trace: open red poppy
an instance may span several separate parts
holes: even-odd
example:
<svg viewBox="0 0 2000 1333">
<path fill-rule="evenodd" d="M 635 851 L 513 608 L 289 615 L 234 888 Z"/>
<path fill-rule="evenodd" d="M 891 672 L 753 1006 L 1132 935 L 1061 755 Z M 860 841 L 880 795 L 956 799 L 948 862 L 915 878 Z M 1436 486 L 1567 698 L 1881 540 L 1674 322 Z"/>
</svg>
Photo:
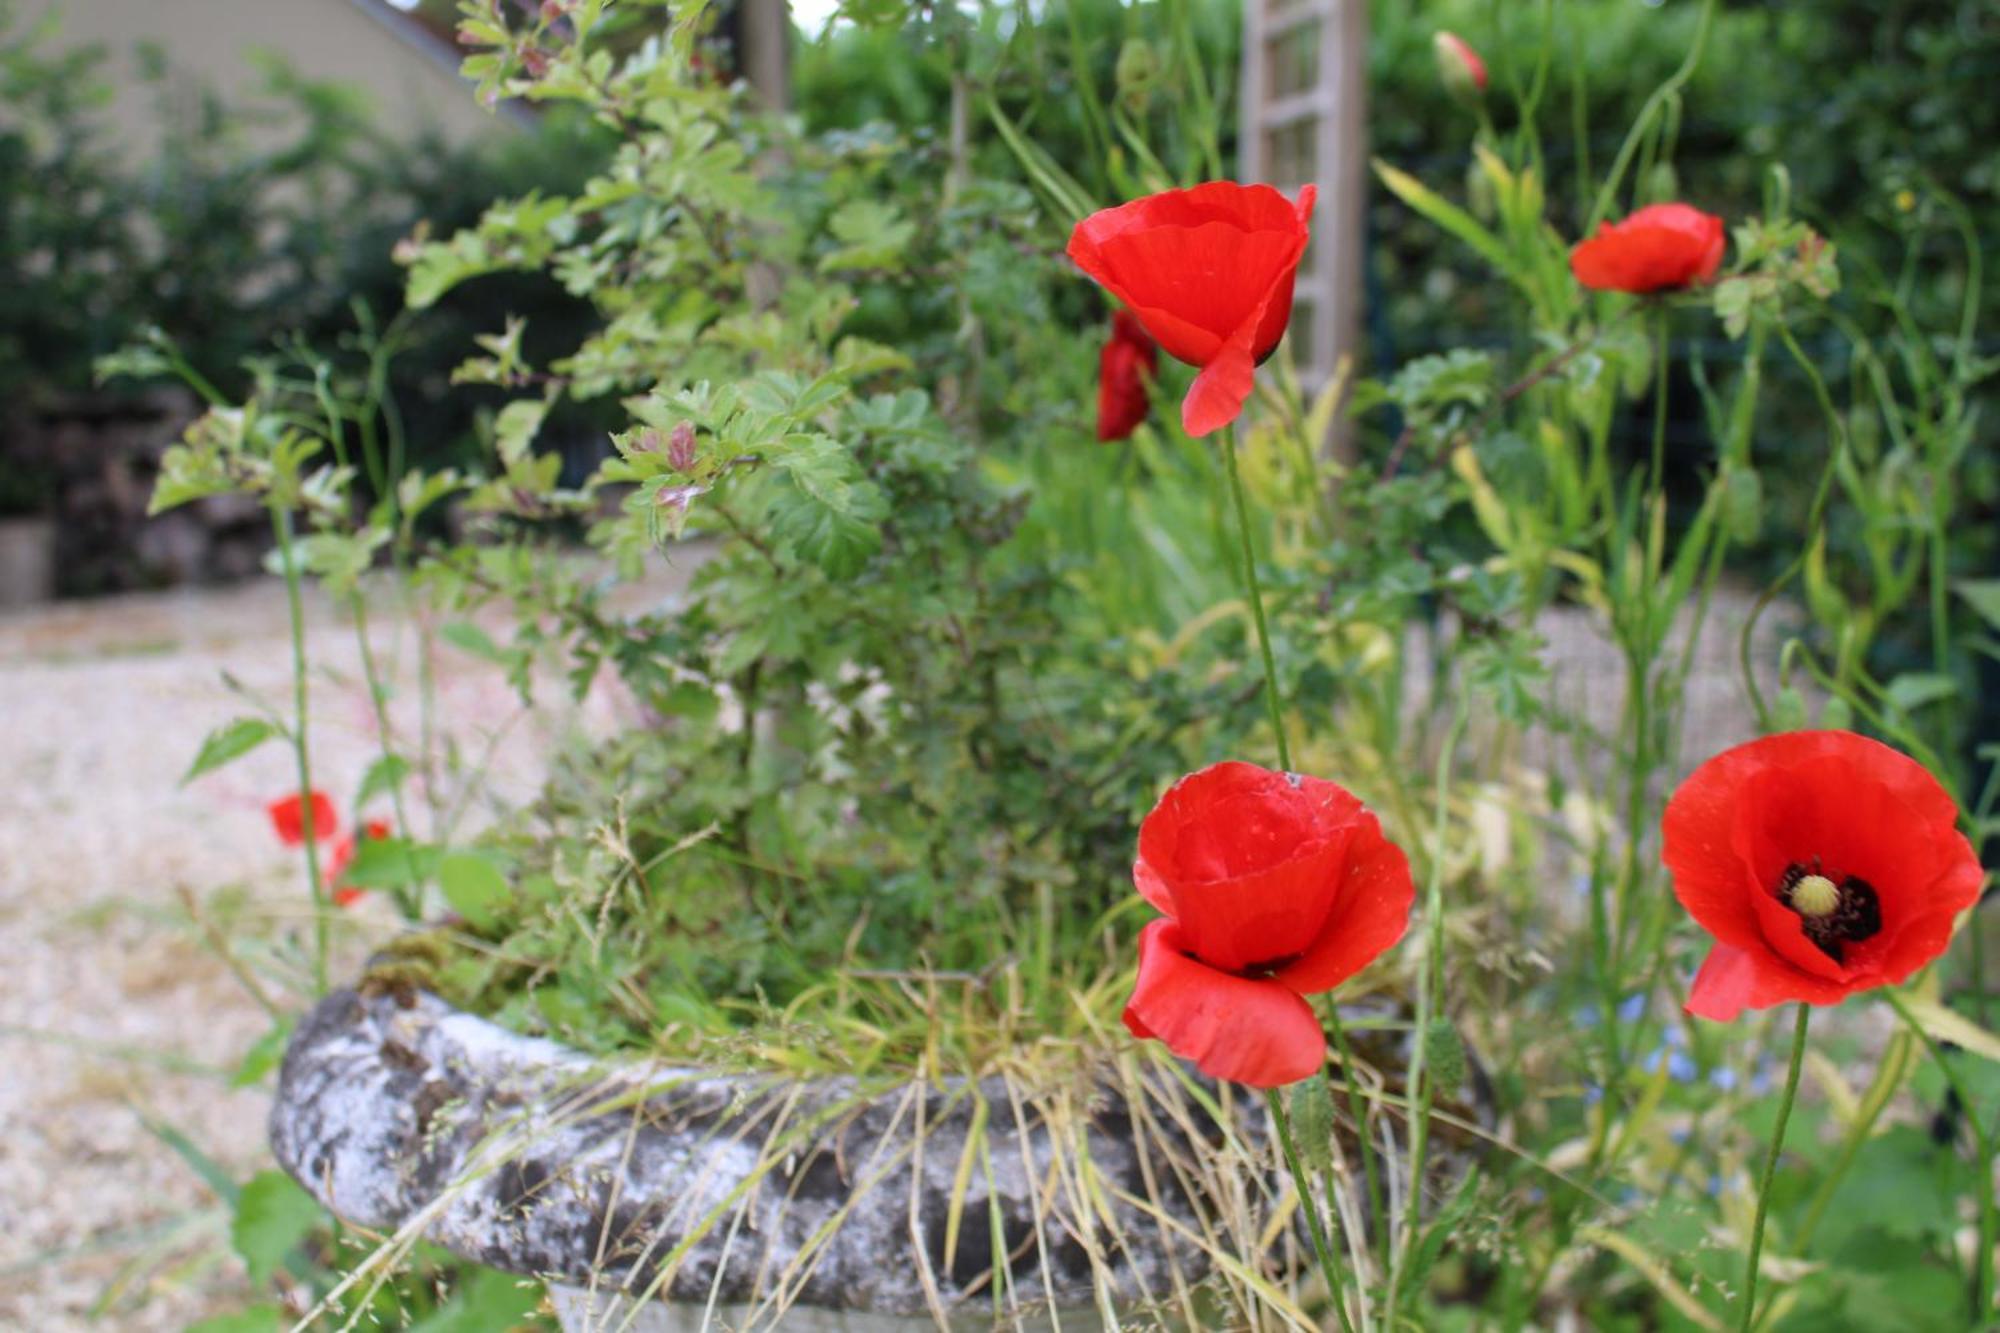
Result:
<svg viewBox="0 0 2000 1333">
<path fill-rule="evenodd" d="M 1663 854 L 1678 900 L 1716 941 L 1695 979 L 1685 1007 L 1698 1016 L 1727 1021 L 1743 1011 L 1793 1000 L 1831 1005 L 1860 990 L 1900 982 L 1945 951 L 1957 914 L 1976 902 L 1984 874 L 1969 842 L 1957 829 L 1957 805 L 1920 764 L 1885 745 L 1847 731 L 1802 731 L 1775 735 L 1727 750 L 1699 766 L 1671 797 L 1663 819 Z"/>
<path fill-rule="evenodd" d="M 1101 351 L 1098 402 L 1097 437 L 1101 443 L 1128 438 L 1148 414 L 1147 384 L 1157 369 L 1157 346 L 1131 311 L 1121 308 L 1114 312 L 1111 336 Z"/>
<path fill-rule="evenodd" d="M 1322 1067 L 1325 1037 L 1304 996 L 1331 989 L 1370 963 L 1404 934 L 1415 891 L 1405 857 L 1359 800 L 1336 783 L 1228 761 L 1187 776 L 1169 790 L 1141 825 L 1134 879 L 1142 897 L 1165 914 L 1141 932 L 1138 980 L 1123 1019 L 1134 1036 L 1159 1039 L 1210 1076 L 1265 1088 L 1297 1081 Z"/>
<path fill-rule="evenodd" d="M 301 846 L 305 838 L 305 799 L 296 793 L 271 802 L 266 809 L 277 836 L 288 846 Z M 322 841 L 338 832 L 339 822 L 333 803 L 325 794 L 315 791 L 310 794 L 314 839 Z"/>
<path fill-rule="evenodd" d="M 1573 274 L 1582 285 L 1593 289 L 1643 294 L 1708 282 L 1719 269 L 1727 243 L 1724 219 L 1678 202 L 1644 207 L 1617 224 L 1601 223 L 1598 234 L 1574 246 L 1570 259 Z"/>
<path fill-rule="evenodd" d="M 1190 435 L 1203 436 L 1235 420 L 1254 385 L 1254 367 L 1277 346 L 1289 322 L 1296 271 L 1308 241 L 1308 222 L 1317 193 L 1311 184 L 1301 188 L 1296 205 L 1271 186 L 1213 182 L 1189 189 L 1168 191 L 1095 213 L 1076 225 L 1068 246 L 1069 258 L 1128 307 L 1159 346 L 1200 371 L 1183 402 L 1183 425 Z"/>
</svg>

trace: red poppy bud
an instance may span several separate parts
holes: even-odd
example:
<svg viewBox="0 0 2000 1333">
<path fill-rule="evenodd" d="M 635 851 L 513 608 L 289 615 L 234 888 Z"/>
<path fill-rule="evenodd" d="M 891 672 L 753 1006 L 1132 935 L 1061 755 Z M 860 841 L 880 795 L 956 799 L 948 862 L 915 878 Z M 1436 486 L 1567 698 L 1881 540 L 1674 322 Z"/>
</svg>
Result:
<svg viewBox="0 0 2000 1333">
<path fill-rule="evenodd" d="M 306 805 L 301 796 L 294 794 L 273 801 L 267 807 L 267 813 L 280 840 L 288 846 L 300 846 L 305 840 Z M 338 832 L 339 821 L 331 799 L 316 790 L 310 794 L 313 838 L 317 841 L 323 841 Z"/>
<path fill-rule="evenodd" d="M 366 839 L 378 841 L 386 839 L 392 836 L 392 826 L 388 820 L 377 819 L 368 821 L 364 827 L 364 835 Z"/>
<path fill-rule="evenodd" d="M 1580 284 L 1593 289 L 1641 294 L 1685 287 L 1710 281 L 1720 267 L 1726 245 L 1726 229 L 1723 219 L 1679 202 L 1647 206 L 1616 224 L 1602 223 L 1596 236 L 1576 244 L 1571 253 L 1571 270 Z"/>
<path fill-rule="evenodd" d="M 1128 438 L 1148 413 L 1147 385 L 1157 370 L 1157 347 L 1140 322 L 1126 309 L 1115 311 L 1111 336 L 1101 351 L 1098 400 L 1097 439 L 1103 443 Z"/>
<path fill-rule="evenodd" d="M 367 895 L 365 890 L 349 886 L 343 886 L 335 888 L 331 896 L 332 901 L 335 906 L 344 909 L 353 907 Z"/>
<path fill-rule="evenodd" d="M 1212 182 L 1191 189 L 1167 191 L 1096 213 L 1076 225 L 1068 246 L 1069 258 L 1128 308 L 1152 338 L 1172 356 L 1201 369 L 1183 403 L 1182 422 L 1189 435 L 1203 436 L 1235 420 L 1252 390 L 1255 366 L 1277 346 L 1289 322 L 1296 271 L 1309 237 L 1308 222 L 1317 192 L 1304 185 L 1295 204 L 1270 186 Z"/>
<path fill-rule="evenodd" d="M 1958 806 L 1922 765 L 1886 745 L 1845 731 L 1801 731 L 1775 735 L 1727 750 L 1699 766 L 1674 793 L 1663 816 L 1663 854 L 1678 900 L 1716 941 L 1693 984 L 1685 1007 L 1695 1015 L 1727 1022 L 1743 1010 L 1792 1001 L 1831 1005 L 1858 991 L 1902 981 L 1944 952 L 1958 914 L 1977 901 L 1984 874 L 1970 843 L 1957 829 Z"/>
<path fill-rule="evenodd" d="M 1402 937 L 1415 894 L 1406 858 L 1359 800 L 1335 783 L 1228 761 L 1187 776 L 1169 790 L 1141 825 L 1134 878 L 1141 895 L 1167 916 L 1142 931 L 1137 985 L 1123 1015 L 1127 1028 L 1141 1038 L 1157 1037 L 1210 1076 L 1266 1088 L 1296 1081 L 1320 1069 L 1325 1053 L 1324 1035 L 1303 996 L 1329 990 L 1356 973 Z"/>
<path fill-rule="evenodd" d="M 1488 87 L 1489 77 L 1485 64 L 1474 48 L 1454 33 L 1441 30 L 1434 35 L 1433 44 L 1440 78 L 1447 90 L 1455 96 L 1475 101 Z"/>
</svg>

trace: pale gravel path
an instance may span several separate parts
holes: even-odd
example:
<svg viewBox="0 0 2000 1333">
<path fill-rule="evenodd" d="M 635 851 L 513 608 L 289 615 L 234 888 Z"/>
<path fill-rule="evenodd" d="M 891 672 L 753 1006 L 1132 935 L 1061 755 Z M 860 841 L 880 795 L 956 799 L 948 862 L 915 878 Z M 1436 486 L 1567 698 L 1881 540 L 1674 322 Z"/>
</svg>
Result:
<svg viewBox="0 0 2000 1333">
<path fill-rule="evenodd" d="M 271 1163 L 264 1143 L 265 1091 L 229 1089 L 225 1078 L 185 1070 L 185 1064 L 229 1069 L 269 1026 L 261 1010 L 188 926 L 179 893 L 238 895 L 255 933 L 306 938 L 304 868 L 274 840 L 261 805 L 295 786 L 288 752 L 275 743 L 184 789 L 176 786 L 203 734 L 248 709 L 222 682 L 226 670 L 253 695 L 282 706 L 289 701 L 289 649 L 282 586 L 260 585 L 62 605 L 0 617 L 0 1328 L 61 1332 L 73 1329 L 176 1330 L 247 1296 L 241 1265 L 228 1254 L 226 1212 L 187 1164 L 144 1127 L 140 1113 L 175 1127 L 241 1179 Z M 491 767 L 499 800 L 532 792 L 554 746 L 636 720 L 615 687 L 600 689 L 577 711 L 552 681 L 527 719 L 494 667 L 444 648 L 439 665 L 439 714 L 446 730 L 475 754 L 497 727 L 506 731 Z M 317 781 L 344 805 L 373 755 L 373 726 L 350 626 L 327 606 L 311 605 Z M 372 940 L 394 928 L 386 913 L 364 911 L 338 935 L 334 976 L 349 974 Z M 397 718 L 415 719 L 411 635 L 403 631 Z M 393 623 L 375 629 L 380 652 L 398 635 Z M 644 591 L 663 596 L 679 581 L 670 573 Z M 93 1324 L 90 1311 L 108 1297 L 110 1309 Z"/>
</svg>

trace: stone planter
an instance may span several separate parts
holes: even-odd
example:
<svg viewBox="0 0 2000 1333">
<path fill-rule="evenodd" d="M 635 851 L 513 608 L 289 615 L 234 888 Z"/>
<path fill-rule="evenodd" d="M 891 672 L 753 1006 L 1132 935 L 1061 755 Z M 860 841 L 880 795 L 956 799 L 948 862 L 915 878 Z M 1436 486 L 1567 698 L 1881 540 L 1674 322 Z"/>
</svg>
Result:
<svg viewBox="0 0 2000 1333">
<path fill-rule="evenodd" d="M 712 1305 L 716 1328 L 828 1329 L 862 1333 L 994 1324 L 995 1251 L 1004 1310 L 1034 1328 L 1036 1308 L 1079 1308 L 1061 1326 L 1089 1329 L 1093 1303 L 1171 1299 L 1177 1267 L 1184 1282 L 1202 1276 L 1198 1212 L 1168 1157 L 1191 1146 L 1182 1133 L 1156 1141 L 1161 1151 L 1141 1152 L 1122 1095 L 1107 1085 L 1079 1089 L 1063 1104 L 1086 1111 L 1053 1142 L 1049 1122 L 1021 1109 L 1000 1079 L 864 1087 L 852 1079 L 725 1075 L 648 1063 L 604 1064 L 552 1042 L 513 1034 L 420 991 L 362 989 L 332 993 L 301 1022 L 285 1058 L 269 1130 L 276 1159 L 336 1215 L 377 1232 L 424 1236 L 469 1259 L 550 1281 L 567 1328 L 698 1329 Z M 1085 1143 L 1098 1207 L 1075 1207 L 1074 1176 Z M 953 1197 L 964 1199 L 955 1238 L 948 1217 Z M 1261 1132 L 1261 1112 L 1241 1128 Z"/>
<path fill-rule="evenodd" d="M 884 1082 L 719 1073 L 652 1062 L 594 1060 L 552 1041 L 519 1036 L 407 985 L 370 983 L 329 995 L 302 1021 L 287 1050 L 269 1126 L 276 1159 L 322 1203 L 348 1222 L 407 1241 L 422 1236 L 466 1258 L 548 1282 L 566 1330 L 627 1329 L 642 1333 L 748 1328 L 861 1333 L 992 1327 L 1048 1328 L 1053 1306 L 1064 1329 L 1094 1329 L 1106 1303 L 1124 1312 L 1172 1301 L 1209 1272 L 1204 1231 L 1274 1275 L 1305 1262 L 1305 1238 L 1284 1228 L 1272 1247 L 1268 1206 L 1286 1187 L 1260 1170 L 1202 1174 L 1188 1164 L 1213 1153 L 1224 1131 L 1198 1108 L 1175 1071 L 1160 1069 L 1139 1111 L 1107 1073 L 1027 1102 L 1000 1079 Z M 1269 1129 L 1260 1097 L 1209 1085 L 1199 1095 L 1221 1105 L 1231 1132 L 1257 1151 Z M 1468 1141 L 1443 1128 L 1433 1157 L 1439 1189 L 1464 1170 Z M 1407 1040 L 1381 1035 L 1369 1058 L 1396 1087 Z M 1484 1075 L 1472 1060 L 1472 1099 L 1450 1110 L 1490 1124 Z M 1379 1005 L 1350 1011 L 1350 1020 L 1383 1014 Z"/>
</svg>

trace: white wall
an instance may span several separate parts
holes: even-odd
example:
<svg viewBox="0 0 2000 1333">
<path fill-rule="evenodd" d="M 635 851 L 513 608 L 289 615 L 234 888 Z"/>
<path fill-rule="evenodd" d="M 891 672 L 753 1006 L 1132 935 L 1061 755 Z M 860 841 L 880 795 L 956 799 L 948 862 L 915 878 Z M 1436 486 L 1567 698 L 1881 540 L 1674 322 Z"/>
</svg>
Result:
<svg viewBox="0 0 2000 1333">
<path fill-rule="evenodd" d="M 107 118 L 136 162 L 152 154 L 162 128 L 153 88 L 139 77 L 135 43 L 156 43 L 179 77 L 211 86 L 233 104 L 254 98 L 265 76 L 249 56 L 259 48 L 279 53 L 308 79 L 341 81 L 367 91 L 379 123 L 387 130 L 436 128 L 455 142 L 504 131 L 516 123 L 506 112 L 492 113 L 476 104 L 472 85 L 456 74 L 457 53 L 379 0 L 27 0 L 16 5 L 17 15 L 31 23 L 54 10 L 59 28 L 51 45 L 59 49 L 101 43 L 111 55 L 102 71 L 118 85 L 118 96 Z"/>
</svg>

